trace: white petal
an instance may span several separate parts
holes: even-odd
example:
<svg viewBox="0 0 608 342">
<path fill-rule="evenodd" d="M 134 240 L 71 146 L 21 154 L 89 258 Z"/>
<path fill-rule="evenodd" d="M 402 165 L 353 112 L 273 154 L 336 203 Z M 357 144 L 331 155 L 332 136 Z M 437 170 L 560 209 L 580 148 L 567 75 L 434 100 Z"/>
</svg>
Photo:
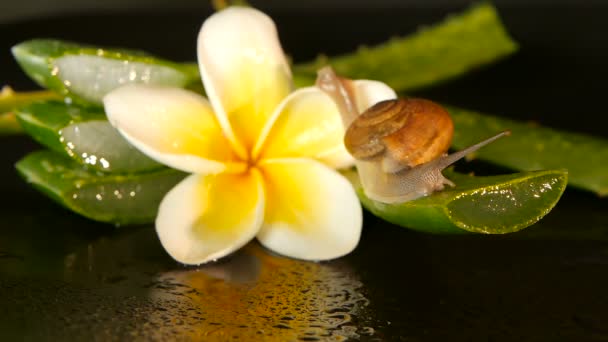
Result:
<svg viewBox="0 0 608 342">
<path fill-rule="evenodd" d="M 358 243 L 362 226 L 362 210 L 358 199 L 353 188 L 347 179 L 335 171 L 316 161 L 302 158 L 263 161 L 260 166 L 265 179 L 266 199 L 267 203 L 264 224 L 257 237 L 264 246 L 278 253 L 291 257 L 308 260 L 325 260 L 340 257 L 352 251 Z"/>
<path fill-rule="evenodd" d="M 344 130 L 338 109 L 334 101 L 317 87 L 308 87 L 296 90 L 281 103 L 262 132 L 253 153 L 254 158 L 264 159 L 306 157 L 316 159 L 334 168 L 353 166 L 354 160 L 346 150 L 343 143 Z"/>
<path fill-rule="evenodd" d="M 360 114 L 369 108 L 380 101 L 392 99 L 396 99 L 397 95 L 394 90 L 384 83 L 379 81 L 367 80 L 357 80 L 353 81 L 357 108 Z"/>
<path fill-rule="evenodd" d="M 243 170 L 244 165 L 238 161 L 214 116 L 208 102 L 200 95 L 183 89 L 144 85 L 127 85 L 111 92 L 104 97 L 105 110 L 109 120 L 131 144 L 150 157 L 168 166 L 187 172 L 208 174 L 229 170 Z"/>
<path fill-rule="evenodd" d="M 275 25 L 267 15 L 252 8 L 232 7 L 216 13 L 205 21 L 198 36 L 198 59 L 205 88 L 220 123 L 224 129 L 239 140 L 240 149 L 251 150 L 262 128 L 277 106 L 291 91 L 291 75 L 287 61 L 281 47 Z"/>
<path fill-rule="evenodd" d="M 185 264 L 201 264 L 224 256 L 238 249 L 254 238 L 262 223 L 264 214 L 264 196 L 261 176 L 257 170 L 253 169 L 243 174 L 193 175 L 186 178 L 168 193 L 161 203 L 156 221 L 156 229 L 162 245 L 174 259 Z"/>
</svg>

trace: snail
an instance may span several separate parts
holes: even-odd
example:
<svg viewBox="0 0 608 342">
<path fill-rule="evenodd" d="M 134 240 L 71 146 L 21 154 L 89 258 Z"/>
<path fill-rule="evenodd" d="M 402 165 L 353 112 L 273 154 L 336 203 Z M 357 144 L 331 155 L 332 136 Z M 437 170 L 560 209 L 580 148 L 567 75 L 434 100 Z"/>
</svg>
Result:
<svg viewBox="0 0 608 342">
<path fill-rule="evenodd" d="M 380 158 L 383 172 L 394 173 L 406 168 L 411 168 L 428 162 L 446 153 L 451 143 L 453 135 L 453 122 L 445 109 L 436 103 L 422 99 L 402 99 L 387 100 L 377 103 L 356 118 L 346 130 L 344 141 L 346 148 L 353 157 L 360 160 L 369 160 Z"/>
<path fill-rule="evenodd" d="M 410 201 L 444 189 L 445 185 L 455 186 L 455 184 L 443 176 L 441 171 L 458 160 L 486 145 L 511 133 L 505 131 L 455 153 L 447 154 L 453 135 L 454 125 L 448 112 L 440 105 L 428 100 L 411 98 L 398 98 L 378 102 L 359 115 L 356 106 L 357 100 L 353 94 L 351 81 L 337 76 L 331 67 L 326 67 L 319 70 L 316 85 L 333 99 L 339 110 L 345 130 L 344 145 L 354 158 L 361 184 L 367 197 L 383 203 L 396 203 Z"/>
</svg>

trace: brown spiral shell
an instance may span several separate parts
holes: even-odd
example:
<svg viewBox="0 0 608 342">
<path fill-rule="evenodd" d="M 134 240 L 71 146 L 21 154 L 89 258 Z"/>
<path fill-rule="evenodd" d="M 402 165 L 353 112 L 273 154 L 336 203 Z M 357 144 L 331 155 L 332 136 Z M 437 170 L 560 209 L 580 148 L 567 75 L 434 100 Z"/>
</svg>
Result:
<svg viewBox="0 0 608 342">
<path fill-rule="evenodd" d="M 453 122 L 447 111 L 441 106 L 429 100 L 412 98 L 406 99 L 401 98 L 379 102 L 357 117 L 348 128 L 345 135 L 344 142 L 347 149 L 356 159 L 363 160 L 373 159 L 377 157 L 389 157 L 402 164 L 411 167 L 431 161 L 446 153 L 451 143 L 453 135 Z"/>
</svg>

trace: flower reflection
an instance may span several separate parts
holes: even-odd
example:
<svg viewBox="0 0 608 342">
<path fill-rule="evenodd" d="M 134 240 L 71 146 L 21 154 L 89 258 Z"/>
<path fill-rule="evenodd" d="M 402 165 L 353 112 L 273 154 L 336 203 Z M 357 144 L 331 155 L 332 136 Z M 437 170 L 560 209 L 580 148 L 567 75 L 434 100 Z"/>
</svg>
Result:
<svg viewBox="0 0 608 342">
<path fill-rule="evenodd" d="M 367 304 L 367 300 L 359 291 L 361 284 L 354 276 L 335 263 L 331 264 L 309 263 L 270 255 L 257 244 L 250 244 L 231 258 L 220 263 L 187 270 L 173 271 L 162 274 L 150 289 L 150 295 L 155 302 L 162 303 L 162 307 L 150 316 L 149 323 L 161 329 L 147 329 L 146 333 L 155 334 L 146 338 L 161 338 L 169 333 L 180 338 L 224 341 L 230 339 L 277 341 L 294 340 L 344 340 L 358 337 L 361 332 L 369 333 L 372 329 L 368 327 L 357 329 L 353 320 Z"/>
</svg>

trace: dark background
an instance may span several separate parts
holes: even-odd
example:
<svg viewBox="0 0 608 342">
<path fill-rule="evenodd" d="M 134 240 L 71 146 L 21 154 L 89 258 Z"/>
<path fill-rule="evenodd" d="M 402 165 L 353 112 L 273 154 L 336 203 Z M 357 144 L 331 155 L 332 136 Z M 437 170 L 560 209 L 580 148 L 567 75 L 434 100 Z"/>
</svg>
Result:
<svg viewBox="0 0 608 342">
<path fill-rule="evenodd" d="M 37 18 L 56 14 L 75 13 L 86 11 L 101 12 L 145 9 L 196 9 L 209 8 L 209 1 L 193 0 L 107 0 L 103 1 L 87 0 L 23 0 L 21 1 L 3 1 L 0 5 L 0 21 L 14 21 L 29 17 Z M 313 11 L 333 9 L 382 9 L 386 10 L 395 9 L 406 9 L 414 7 L 431 8 L 444 8 L 450 6 L 462 6 L 472 2 L 468 0 L 377 0 L 371 1 L 367 0 L 293 0 L 289 1 L 279 0 L 255 0 L 249 2 L 257 7 L 265 10 L 294 11 Z M 547 7 L 565 5 L 586 6 L 595 6 L 605 4 L 605 1 L 599 0 L 497 0 L 492 3 L 503 6 L 526 8 L 532 5 L 539 5 Z"/>
<path fill-rule="evenodd" d="M 363 313 L 353 319 L 355 327 L 374 327 L 374 334 L 363 339 L 423 341 L 608 341 L 608 202 L 584 191 L 568 189 L 555 209 L 540 222 L 522 232 L 505 236 L 434 236 L 407 231 L 366 215 L 362 243 L 348 258 L 320 265 L 339 269 L 362 282 L 359 291 L 370 301 Z M 137 312 L 152 313 L 171 309 L 171 302 L 149 300 L 147 284 L 165 271 L 198 272 L 176 264 L 163 252 L 150 226 L 120 229 L 91 222 L 64 211 L 22 183 L 11 167 L 25 153 L 38 147 L 26 138 L 1 138 L 0 192 L 7 201 L 0 209 L 0 304 L 0 338 L 90 340 L 96 337 L 129 339 L 133 330 L 145 337 L 148 328 L 170 332 L 176 321 L 150 326 Z M 522 48 L 516 55 L 435 87 L 419 90 L 417 94 L 431 99 L 512 118 L 537 121 L 544 125 L 607 137 L 606 92 L 608 49 L 608 3 L 601 1 L 520 1 L 495 1 L 509 31 Z M 13 44 L 34 37 L 54 37 L 97 44 L 139 48 L 177 61 L 195 60 L 195 38 L 202 21 L 211 11 L 205 2 L 185 1 L 172 2 L 152 1 L 119 5 L 118 0 L 101 2 L 62 1 L 50 3 L 30 0 L 0 4 L 0 67 L 0 81 L 24 90 L 36 87 L 19 71 L 8 50 Z M 252 2 L 275 18 L 285 50 L 297 61 L 307 60 L 322 52 L 332 54 L 351 51 L 359 45 L 379 43 L 394 35 L 405 35 L 465 8 L 469 1 L 345 1 Z"/>
</svg>

